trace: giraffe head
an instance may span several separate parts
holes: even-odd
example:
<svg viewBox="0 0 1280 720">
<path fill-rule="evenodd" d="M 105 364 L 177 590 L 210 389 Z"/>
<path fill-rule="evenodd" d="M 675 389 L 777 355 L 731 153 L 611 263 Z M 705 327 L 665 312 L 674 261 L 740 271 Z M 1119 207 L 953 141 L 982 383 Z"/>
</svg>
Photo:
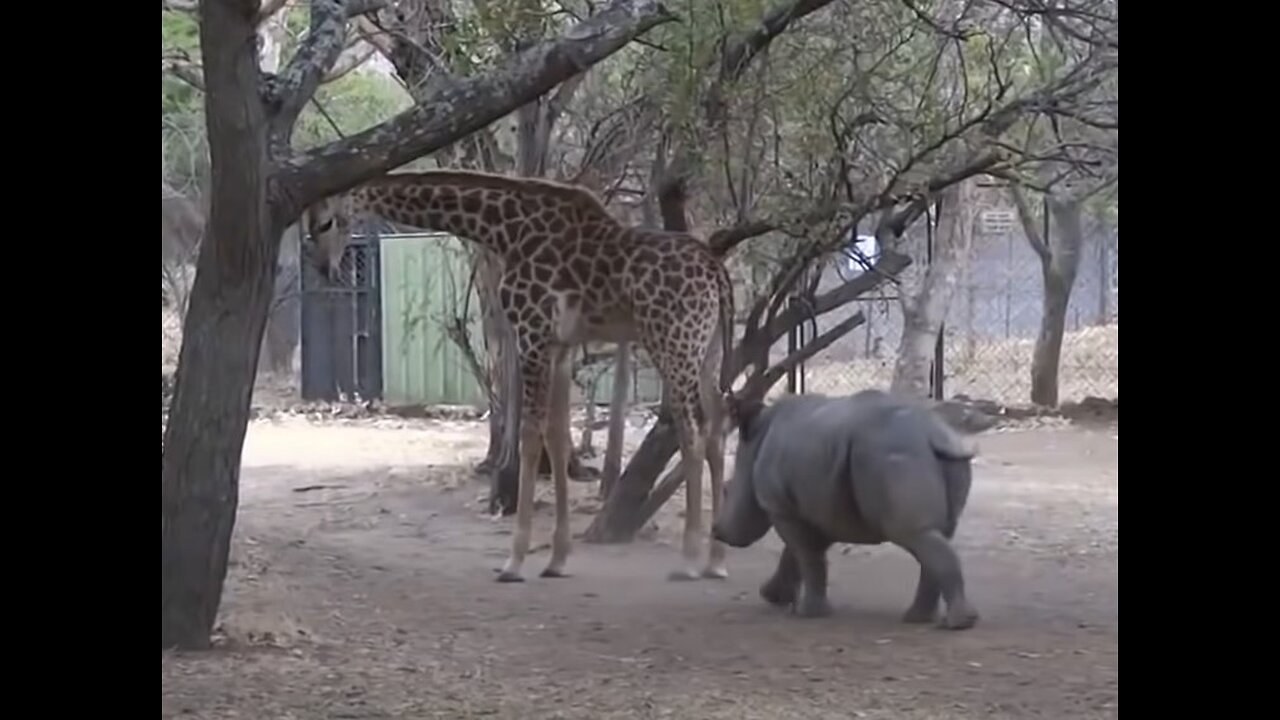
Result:
<svg viewBox="0 0 1280 720">
<path fill-rule="evenodd" d="M 337 279 L 341 260 L 351 237 L 351 214 L 347 203 L 342 196 L 322 199 L 305 210 L 302 219 L 302 228 L 305 234 L 303 245 L 305 258 L 332 281 Z"/>
</svg>

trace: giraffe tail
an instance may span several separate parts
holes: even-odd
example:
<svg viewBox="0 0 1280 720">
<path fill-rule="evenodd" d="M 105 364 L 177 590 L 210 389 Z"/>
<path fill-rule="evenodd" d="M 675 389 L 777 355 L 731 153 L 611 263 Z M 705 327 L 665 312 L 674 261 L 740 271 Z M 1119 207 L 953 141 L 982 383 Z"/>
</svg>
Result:
<svg viewBox="0 0 1280 720">
<path fill-rule="evenodd" d="M 722 268 L 719 278 L 718 286 L 719 294 L 719 314 L 721 347 L 721 363 L 719 385 L 721 394 L 727 401 L 731 401 L 732 395 L 731 390 L 736 374 L 733 367 L 733 356 L 735 305 L 733 286 L 727 270 Z"/>
</svg>

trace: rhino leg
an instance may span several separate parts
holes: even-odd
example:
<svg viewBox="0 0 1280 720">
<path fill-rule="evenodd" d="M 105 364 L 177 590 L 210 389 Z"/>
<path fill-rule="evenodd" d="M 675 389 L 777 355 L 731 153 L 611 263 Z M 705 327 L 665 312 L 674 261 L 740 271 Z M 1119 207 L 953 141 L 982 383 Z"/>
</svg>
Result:
<svg viewBox="0 0 1280 720">
<path fill-rule="evenodd" d="M 801 578 L 799 566 L 795 555 L 787 546 L 782 552 L 774 575 L 762 585 L 759 592 L 761 597 L 771 604 L 778 606 L 794 606 L 798 597 Z"/>
<path fill-rule="evenodd" d="M 936 618 L 938 606 L 941 595 L 941 589 L 927 570 L 921 565 L 915 598 L 903 617 L 903 622 L 910 623 L 932 623 Z"/>
<path fill-rule="evenodd" d="M 932 623 L 936 619 L 938 607 L 942 592 L 940 586 L 932 574 L 925 566 L 921 563 L 915 597 L 911 605 L 902 618 L 903 622 L 923 624 Z M 944 538 L 949 542 L 952 536 L 950 524 L 943 532 Z"/>
<path fill-rule="evenodd" d="M 776 520 L 774 525 L 775 529 L 786 544 L 788 552 L 793 553 L 798 567 L 803 586 L 803 592 L 796 611 L 800 617 L 823 617 L 831 614 L 831 608 L 827 596 L 827 570 L 826 553 L 831 543 L 805 524 L 791 520 Z"/>
<path fill-rule="evenodd" d="M 965 594 L 963 576 L 959 558 L 943 534 L 934 529 L 903 540 L 893 541 L 912 554 L 921 566 L 922 576 L 927 573 L 940 591 L 947 605 L 947 611 L 941 624 L 944 628 L 956 630 L 966 629 L 975 626 L 979 617 L 977 611 L 970 605 Z M 908 612 L 915 610 L 929 588 L 923 579 L 917 591 L 916 602 Z"/>
</svg>

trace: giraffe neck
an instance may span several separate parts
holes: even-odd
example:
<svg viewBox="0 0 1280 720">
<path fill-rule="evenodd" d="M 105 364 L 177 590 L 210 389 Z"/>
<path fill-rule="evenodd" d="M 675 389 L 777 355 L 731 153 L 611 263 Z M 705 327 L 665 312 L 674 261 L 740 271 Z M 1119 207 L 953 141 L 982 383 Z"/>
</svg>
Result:
<svg viewBox="0 0 1280 720">
<path fill-rule="evenodd" d="M 503 254 L 510 248 L 511 236 L 502 222 L 501 207 L 503 200 L 501 193 L 482 188 L 471 188 L 463 185 L 424 181 L 407 182 L 393 175 L 379 179 L 354 189 L 350 195 L 353 213 L 374 215 L 394 223 L 423 230 L 445 232 L 477 243 L 499 254 Z"/>
<path fill-rule="evenodd" d="M 351 213 L 373 214 L 395 223 L 427 230 L 446 232 L 479 244 L 505 257 L 531 239 L 555 240 L 576 237 L 598 237 L 618 232 L 620 225 L 594 195 L 580 188 L 539 179 L 517 178 L 471 171 L 434 170 L 417 173 L 398 173 L 384 176 L 350 191 Z"/>
</svg>

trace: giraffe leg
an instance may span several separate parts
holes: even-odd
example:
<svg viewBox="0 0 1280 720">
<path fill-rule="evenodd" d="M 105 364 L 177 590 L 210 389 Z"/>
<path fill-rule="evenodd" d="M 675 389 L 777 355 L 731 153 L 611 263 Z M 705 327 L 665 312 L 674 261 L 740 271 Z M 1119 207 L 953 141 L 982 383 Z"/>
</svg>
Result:
<svg viewBox="0 0 1280 720">
<path fill-rule="evenodd" d="M 543 577 L 563 578 L 568 576 L 564 569 L 571 549 L 571 532 L 568 499 L 568 486 L 567 473 L 571 443 L 569 419 L 569 392 L 572 381 L 572 369 L 571 356 L 567 350 L 558 351 L 552 365 L 548 411 L 543 431 L 553 479 L 555 495 L 555 524 L 552 543 L 552 556 L 549 564 L 542 573 Z"/>
<path fill-rule="evenodd" d="M 719 515 L 723 499 L 724 471 L 724 458 L 723 437 L 718 423 L 710 423 L 705 442 L 705 452 L 710 478 L 713 519 Z M 725 579 L 729 576 L 725 565 L 726 545 L 712 538 L 710 542 L 708 562 L 702 573 L 703 578 L 716 579 Z"/>
<path fill-rule="evenodd" d="M 523 582 L 521 571 L 524 560 L 528 553 L 531 539 L 534 503 L 538 466 L 543 446 L 543 439 L 541 429 L 546 412 L 547 382 L 545 369 L 536 362 L 538 356 L 530 354 L 522 367 L 523 400 L 520 433 L 520 456 L 519 489 L 515 527 L 510 554 L 497 579 L 501 583 Z"/>
<path fill-rule="evenodd" d="M 682 546 L 682 567 L 670 573 L 668 579 L 674 581 L 696 580 L 702 575 L 697 568 L 703 538 L 702 525 L 702 468 L 704 461 L 705 449 L 703 438 L 693 422 L 692 413 L 683 407 L 679 409 L 677 425 L 680 438 L 682 468 L 685 474 L 686 507 Z"/>
</svg>

